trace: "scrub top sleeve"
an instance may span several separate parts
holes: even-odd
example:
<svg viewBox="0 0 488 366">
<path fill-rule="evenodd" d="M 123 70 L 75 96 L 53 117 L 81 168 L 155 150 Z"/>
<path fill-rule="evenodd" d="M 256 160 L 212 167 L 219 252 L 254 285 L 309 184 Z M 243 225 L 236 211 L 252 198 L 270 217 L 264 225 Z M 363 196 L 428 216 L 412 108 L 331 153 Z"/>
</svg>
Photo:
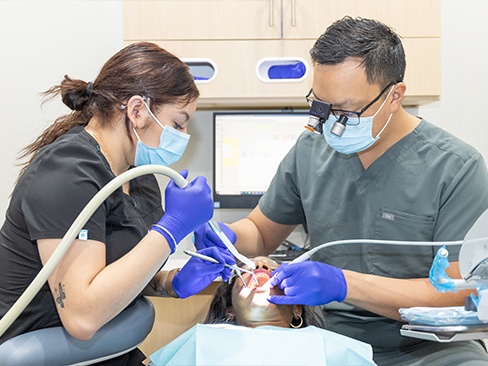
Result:
<svg viewBox="0 0 488 366">
<path fill-rule="evenodd" d="M 51 159 L 40 165 L 30 186 L 26 191 L 22 201 L 22 209 L 29 234 L 31 240 L 46 238 L 62 238 L 84 207 L 103 186 L 96 177 L 101 175 L 96 172 L 101 167 L 92 161 L 72 161 L 68 158 L 64 158 L 62 164 Z M 96 211 L 85 225 L 84 228 L 88 230 L 88 239 L 105 242 L 105 229 L 106 215 L 105 202 Z"/>
<path fill-rule="evenodd" d="M 434 236 L 434 241 L 449 240 L 462 240 L 477 219 L 488 207 L 488 173 L 485 161 L 479 153 L 476 153 L 463 165 L 452 181 L 443 193 Z M 456 260 L 459 252 L 459 247 L 449 247 L 450 260 Z"/>
<path fill-rule="evenodd" d="M 298 185 L 297 159 L 296 159 L 298 148 L 298 141 L 280 163 L 276 173 L 272 180 L 268 189 L 259 202 L 259 207 L 265 216 L 277 223 L 288 225 L 297 225 L 305 223 L 305 217 L 301 201 Z"/>
</svg>

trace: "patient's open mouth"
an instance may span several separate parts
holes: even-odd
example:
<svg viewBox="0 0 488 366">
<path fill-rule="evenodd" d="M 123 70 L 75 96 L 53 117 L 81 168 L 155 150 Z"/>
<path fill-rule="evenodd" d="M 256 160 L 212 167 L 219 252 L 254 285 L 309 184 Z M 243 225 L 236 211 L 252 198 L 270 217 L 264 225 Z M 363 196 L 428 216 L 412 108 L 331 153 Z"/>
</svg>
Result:
<svg viewBox="0 0 488 366">
<path fill-rule="evenodd" d="M 254 272 L 256 278 L 258 282 L 257 284 L 252 277 L 253 276 L 250 276 L 247 282 L 247 286 L 250 288 L 255 288 L 263 286 L 271 277 L 271 273 L 269 271 L 262 269 L 256 269 Z"/>
</svg>

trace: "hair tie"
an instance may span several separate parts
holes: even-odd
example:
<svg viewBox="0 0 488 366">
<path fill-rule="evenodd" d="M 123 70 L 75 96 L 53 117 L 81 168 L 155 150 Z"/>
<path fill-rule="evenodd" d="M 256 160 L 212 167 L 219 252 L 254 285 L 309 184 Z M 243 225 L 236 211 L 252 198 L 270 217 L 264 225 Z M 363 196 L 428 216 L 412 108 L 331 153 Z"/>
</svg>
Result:
<svg viewBox="0 0 488 366">
<path fill-rule="evenodd" d="M 90 80 L 87 84 L 86 92 L 89 99 L 90 98 L 91 98 L 93 94 L 93 84 Z"/>
</svg>

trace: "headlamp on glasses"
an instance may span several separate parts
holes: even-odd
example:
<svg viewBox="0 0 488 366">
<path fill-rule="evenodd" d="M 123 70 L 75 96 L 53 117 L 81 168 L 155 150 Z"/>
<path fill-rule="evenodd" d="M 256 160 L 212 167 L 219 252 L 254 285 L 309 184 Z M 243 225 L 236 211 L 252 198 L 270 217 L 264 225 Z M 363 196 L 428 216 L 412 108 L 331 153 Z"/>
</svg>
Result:
<svg viewBox="0 0 488 366">
<path fill-rule="evenodd" d="M 314 132 L 318 134 L 323 134 L 323 125 L 329 116 L 331 111 L 331 104 L 323 101 L 317 100 L 312 100 L 309 112 L 309 122 L 307 123 L 307 127 Z"/>
</svg>

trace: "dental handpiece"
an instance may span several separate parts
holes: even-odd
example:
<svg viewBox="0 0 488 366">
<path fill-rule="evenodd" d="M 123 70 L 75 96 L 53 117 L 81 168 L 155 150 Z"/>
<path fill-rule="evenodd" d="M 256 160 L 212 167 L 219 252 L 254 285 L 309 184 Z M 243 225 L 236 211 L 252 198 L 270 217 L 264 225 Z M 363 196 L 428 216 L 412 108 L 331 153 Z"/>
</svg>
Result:
<svg viewBox="0 0 488 366">
<path fill-rule="evenodd" d="M 209 220 L 208 223 L 213 232 L 218 235 L 218 236 L 230 252 L 238 259 L 247 266 L 252 269 L 256 269 L 255 263 L 248 258 L 237 251 L 237 250 L 220 227 L 219 224 L 212 220 Z M 176 174 L 177 177 L 173 177 L 178 187 L 183 188 L 188 185 L 188 181 L 179 174 Z"/>
<path fill-rule="evenodd" d="M 243 263 L 252 269 L 256 269 L 255 263 L 237 251 L 237 250 L 232 243 L 228 238 L 220 227 L 218 223 L 217 223 L 212 220 L 211 219 L 208 223 L 213 232 L 218 235 L 218 236 L 232 254 Z"/>
</svg>

